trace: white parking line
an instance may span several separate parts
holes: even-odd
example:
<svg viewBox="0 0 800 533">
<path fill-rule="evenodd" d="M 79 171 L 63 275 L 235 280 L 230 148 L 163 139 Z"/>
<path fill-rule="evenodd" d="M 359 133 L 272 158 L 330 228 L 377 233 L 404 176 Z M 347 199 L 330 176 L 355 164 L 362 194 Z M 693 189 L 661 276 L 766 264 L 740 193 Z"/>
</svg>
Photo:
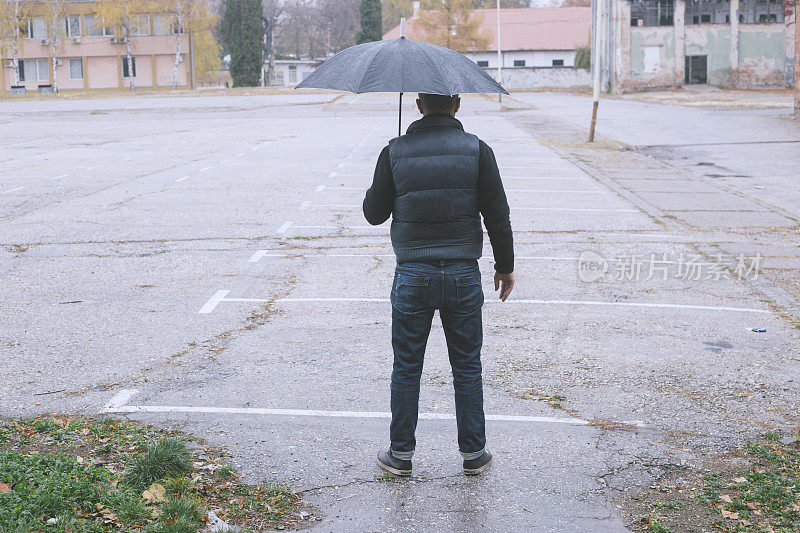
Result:
<svg viewBox="0 0 800 533">
<path fill-rule="evenodd" d="M 281 235 L 286 233 L 286 231 L 295 223 L 292 221 L 287 221 L 276 230 L 276 234 Z"/>
<path fill-rule="evenodd" d="M 634 209 L 630 210 L 624 209 L 609 209 L 587 208 L 554 208 L 546 207 L 548 208 L 532 207 L 513 207 L 512 205 L 511 209 L 514 210 L 546 211 L 567 212 L 606 212 L 627 213 L 631 212 L 634 213 L 638 213 L 641 211 Z"/>
<path fill-rule="evenodd" d="M 49 181 L 53 181 L 65 178 L 69 176 L 69 174 L 64 174 L 51 178 L 49 178 Z"/>
<path fill-rule="evenodd" d="M 567 177 L 557 176 L 559 177 L 551 176 L 503 176 L 502 179 L 503 181 L 508 180 L 528 180 L 532 179 L 543 180 L 557 180 L 574 181 L 579 180 L 586 181 L 590 181 L 590 177 Z"/>
<path fill-rule="evenodd" d="M 228 159 L 226 159 L 222 161 L 218 164 L 223 165 L 229 162 L 230 160 Z"/>
<path fill-rule="evenodd" d="M 486 300 L 485 304 L 532 305 L 573 306 L 597 306 L 647 308 L 689 310 L 713 311 L 717 312 L 724 311 L 763 314 L 767 314 L 771 311 L 761 309 L 720 306 L 707 306 L 688 304 L 653 303 L 645 302 L 616 302 L 569 300 L 515 299 L 510 299 L 505 302 L 493 299 Z M 271 301 L 279 304 L 290 303 L 390 303 L 389 298 L 283 298 L 277 299 L 251 298 L 227 298 L 230 290 L 219 290 L 200 308 L 198 314 L 209 314 L 214 311 L 221 302 L 261 303 Z"/>
<path fill-rule="evenodd" d="M 208 166 L 208 167 L 201 168 L 199 172 L 205 172 L 211 169 L 212 167 L 213 166 Z"/>
<path fill-rule="evenodd" d="M 329 174 L 328 178 L 333 178 L 337 176 L 337 172 L 333 172 Z"/>
<path fill-rule="evenodd" d="M 18 187 L 16 188 L 4 191 L 2 192 L 5 194 L 7 194 L 22 190 L 25 187 Z"/>
<path fill-rule="evenodd" d="M 509 189 L 504 192 L 511 193 L 511 192 L 516 193 L 561 193 L 594 194 L 608 194 L 608 191 L 574 190 L 561 190 L 539 189 Z"/>
<path fill-rule="evenodd" d="M 175 182 L 181 182 L 189 178 L 188 174 L 187 176 L 184 176 L 175 180 Z"/>
<path fill-rule="evenodd" d="M 236 157 L 242 157 L 246 155 L 246 152 L 244 152 L 237 154 Z"/>
<path fill-rule="evenodd" d="M 640 211 L 634 209 L 630 210 L 626 209 L 611 209 L 589 208 L 563 208 L 541 207 L 524 207 L 511 206 L 510 210 L 548 211 L 561 212 L 607 212 L 626 213 L 630 212 L 637 213 Z M 362 205 L 352 204 L 313 204 L 309 202 L 304 202 L 300 207 L 301 211 L 310 208 L 326 208 L 349 209 L 361 209 Z M 348 226 L 348 228 L 356 228 L 360 229 L 371 226 Z M 299 228 L 304 226 L 294 226 Z M 560 192 L 569 192 L 567 191 L 557 191 Z"/>
<path fill-rule="evenodd" d="M 166 405 L 155 406 L 145 405 L 124 405 L 139 392 L 130 388 L 119 392 L 101 409 L 100 413 L 135 413 L 140 412 L 163 413 L 189 413 L 234 414 L 301 417 L 391 419 L 391 412 L 359 411 L 347 411 L 296 409 L 248 408 L 199 406 L 188 406 Z M 545 423 L 584 426 L 589 425 L 588 421 L 576 418 L 494 414 L 486 414 L 485 419 L 489 421 L 532 423 Z M 427 420 L 455 420 L 455 415 L 450 413 L 420 412 L 417 418 Z"/>
</svg>

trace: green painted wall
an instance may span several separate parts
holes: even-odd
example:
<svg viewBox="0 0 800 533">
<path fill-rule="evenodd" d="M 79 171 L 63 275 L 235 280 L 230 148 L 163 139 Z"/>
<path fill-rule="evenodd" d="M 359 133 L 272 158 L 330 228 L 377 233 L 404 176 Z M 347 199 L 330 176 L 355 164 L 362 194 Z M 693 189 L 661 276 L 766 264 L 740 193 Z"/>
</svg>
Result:
<svg viewBox="0 0 800 533">
<path fill-rule="evenodd" d="M 783 25 L 760 25 L 745 29 L 739 33 L 739 52 L 740 64 L 745 63 L 747 59 L 764 60 L 774 60 L 774 64 L 779 72 L 785 73 L 786 67 L 786 55 L 784 29 Z"/>
<path fill-rule="evenodd" d="M 700 25 L 698 26 L 686 26 L 685 34 L 686 38 L 686 56 L 706 55 L 708 63 L 708 83 L 714 85 L 726 84 L 730 75 L 730 27 L 726 25 Z"/>
<path fill-rule="evenodd" d="M 673 27 L 632 27 L 630 34 L 630 63 L 631 77 L 660 78 L 667 76 L 672 77 L 674 73 L 675 39 Z M 660 66 L 662 70 L 657 73 L 645 72 L 645 48 L 652 46 L 661 46 Z"/>
</svg>

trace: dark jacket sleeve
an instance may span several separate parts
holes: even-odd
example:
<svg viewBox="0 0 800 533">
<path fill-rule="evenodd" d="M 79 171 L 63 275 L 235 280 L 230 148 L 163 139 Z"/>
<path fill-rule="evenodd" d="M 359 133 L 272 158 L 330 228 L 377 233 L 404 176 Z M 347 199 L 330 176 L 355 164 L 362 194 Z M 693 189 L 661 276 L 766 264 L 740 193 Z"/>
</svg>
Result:
<svg viewBox="0 0 800 533">
<path fill-rule="evenodd" d="M 389 153 L 389 146 L 384 148 L 379 157 L 376 166 L 372 186 L 367 190 L 365 198 L 363 202 L 363 210 L 366 220 L 373 225 L 380 225 L 388 219 L 392 212 L 394 203 L 395 191 L 391 168 Z"/>
<path fill-rule="evenodd" d="M 513 235 L 510 220 L 510 210 L 505 193 L 499 171 L 493 151 L 485 142 L 480 141 L 480 166 L 478 184 L 479 206 L 490 241 L 495 259 L 495 270 L 499 273 L 505 274 L 514 272 Z"/>
</svg>

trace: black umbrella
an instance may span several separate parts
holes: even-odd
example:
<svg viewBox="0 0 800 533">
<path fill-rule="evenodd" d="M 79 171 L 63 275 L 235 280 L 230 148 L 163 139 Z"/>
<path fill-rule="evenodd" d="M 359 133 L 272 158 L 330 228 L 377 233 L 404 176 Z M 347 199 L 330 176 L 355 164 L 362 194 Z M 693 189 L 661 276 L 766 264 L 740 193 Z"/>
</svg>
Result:
<svg viewBox="0 0 800 533">
<path fill-rule="evenodd" d="M 460 53 L 447 48 L 406 38 L 403 31 L 399 39 L 370 42 L 347 48 L 327 60 L 295 88 L 324 88 L 358 93 L 377 92 L 400 92 L 400 121 L 402 118 L 402 93 L 409 92 L 449 95 L 472 93 L 509 93 L 473 61 Z"/>
</svg>

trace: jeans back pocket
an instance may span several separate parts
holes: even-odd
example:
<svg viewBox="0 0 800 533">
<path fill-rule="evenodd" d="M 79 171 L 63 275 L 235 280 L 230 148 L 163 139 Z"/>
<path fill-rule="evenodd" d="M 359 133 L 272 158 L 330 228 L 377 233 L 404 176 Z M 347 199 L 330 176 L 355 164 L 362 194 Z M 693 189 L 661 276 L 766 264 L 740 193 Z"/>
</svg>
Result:
<svg viewBox="0 0 800 533">
<path fill-rule="evenodd" d="M 419 311 L 423 309 L 427 306 L 427 293 L 431 277 L 427 276 L 407 273 L 403 272 L 396 272 L 391 295 L 391 304 L 401 311 L 410 313 Z"/>
</svg>

